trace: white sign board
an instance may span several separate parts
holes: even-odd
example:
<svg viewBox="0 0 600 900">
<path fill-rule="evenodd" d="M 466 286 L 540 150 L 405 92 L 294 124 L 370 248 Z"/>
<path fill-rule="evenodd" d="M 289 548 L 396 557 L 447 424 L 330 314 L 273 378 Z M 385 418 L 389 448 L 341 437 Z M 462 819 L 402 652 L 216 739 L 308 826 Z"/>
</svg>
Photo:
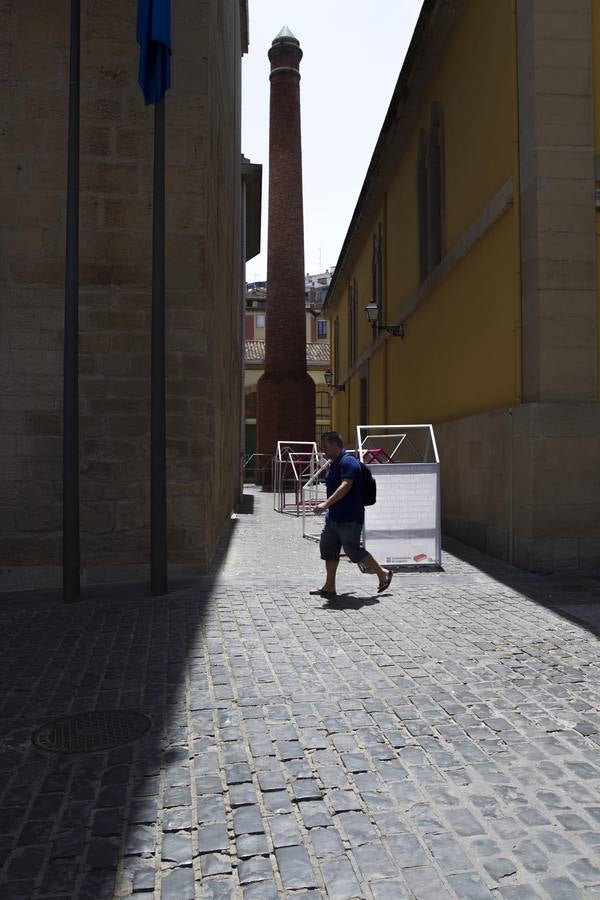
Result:
<svg viewBox="0 0 600 900">
<path fill-rule="evenodd" d="M 381 565 L 441 565 L 440 486 L 440 463 L 416 463 L 412 464 L 374 464 L 368 465 L 377 483 L 377 504 L 365 508 L 365 547 Z"/>
</svg>

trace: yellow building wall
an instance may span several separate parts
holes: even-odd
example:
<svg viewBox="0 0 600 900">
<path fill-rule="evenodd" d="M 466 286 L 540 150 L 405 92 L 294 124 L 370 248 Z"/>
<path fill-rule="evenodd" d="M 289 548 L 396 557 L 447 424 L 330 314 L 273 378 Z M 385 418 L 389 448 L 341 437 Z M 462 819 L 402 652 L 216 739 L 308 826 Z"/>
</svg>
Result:
<svg viewBox="0 0 600 900">
<path fill-rule="evenodd" d="M 371 422 L 411 422 L 448 420 L 520 401 L 520 304 L 518 220 L 518 160 L 516 143 L 515 40 L 512 4 L 495 0 L 468 0 L 454 27 L 439 70 L 422 108 L 422 114 L 388 187 L 379 216 L 372 221 L 372 235 L 385 209 L 384 300 L 385 320 L 389 324 L 419 288 L 419 259 L 417 205 L 417 153 L 420 128 L 429 129 L 432 103 L 439 102 L 443 111 L 445 139 L 445 249 L 449 251 L 512 175 L 514 182 L 514 204 L 405 320 L 406 338 L 392 337 L 370 357 L 369 400 Z M 352 273 L 359 283 L 359 357 L 371 342 L 371 330 L 364 313 L 365 284 L 371 290 L 371 235 L 358 252 Z M 328 315 L 340 318 L 341 379 L 347 374 L 347 273 L 329 304 Z M 353 429 L 358 418 L 359 374 L 352 378 L 352 390 L 336 396 L 334 404 L 334 427 L 347 421 Z M 387 352 L 387 379 L 384 357 Z"/>
<path fill-rule="evenodd" d="M 517 348 L 511 298 L 514 291 L 513 274 L 509 266 L 498 265 L 498 259 L 510 258 L 514 244 L 514 226 L 515 210 L 510 210 L 478 243 L 407 321 L 405 339 L 393 338 L 388 342 L 389 403 L 388 420 L 400 423 L 439 422 L 511 405 L 519 394 Z"/>
<path fill-rule="evenodd" d="M 369 363 L 369 419 L 371 424 L 382 424 L 386 422 L 386 408 L 385 397 L 386 393 L 385 382 L 385 357 L 387 350 L 384 345 L 380 345 L 370 358 Z"/>
</svg>

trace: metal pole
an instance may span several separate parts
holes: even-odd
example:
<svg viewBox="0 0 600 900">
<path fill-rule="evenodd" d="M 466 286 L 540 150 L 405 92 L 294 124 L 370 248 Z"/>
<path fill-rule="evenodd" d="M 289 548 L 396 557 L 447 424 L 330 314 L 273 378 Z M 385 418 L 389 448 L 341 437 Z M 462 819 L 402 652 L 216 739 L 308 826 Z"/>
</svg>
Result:
<svg viewBox="0 0 600 900">
<path fill-rule="evenodd" d="M 78 305 L 79 251 L 79 137 L 80 115 L 80 0 L 71 0 L 68 135 L 67 217 L 66 228 L 65 289 L 64 347 L 63 438 L 63 602 L 73 602 L 80 599 L 80 532 L 79 509 L 79 399 L 78 370 Z"/>
<path fill-rule="evenodd" d="M 165 406 L 165 110 L 163 97 L 155 105 L 154 142 L 153 250 L 152 271 L 151 405 L 151 590 L 153 595 L 165 594 L 168 589 L 167 568 L 166 521 L 166 429 Z"/>
</svg>

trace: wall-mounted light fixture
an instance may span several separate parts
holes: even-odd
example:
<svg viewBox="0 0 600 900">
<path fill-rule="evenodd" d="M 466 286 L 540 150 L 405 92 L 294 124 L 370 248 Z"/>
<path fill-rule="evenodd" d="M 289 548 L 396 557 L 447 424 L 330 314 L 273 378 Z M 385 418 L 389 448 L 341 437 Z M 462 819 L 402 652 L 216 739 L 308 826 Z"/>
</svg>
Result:
<svg viewBox="0 0 600 900">
<path fill-rule="evenodd" d="M 364 308 L 369 322 L 373 328 L 379 331 L 385 331 L 394 336 L 404 337 L 404 324 L 394 325 L 384 325 L 378 323 L 378 319 L 380 308 L 376 302 L 372 301 Z"/>
<path fill-rule="evenodd" d="M 334 375 L 332 371 L 328 368 L 324 374 L 325 381 L 327 386 L 331 387 L 335 390 L 341 391 L 345 391 L 345 385 L 334 384 Z"/>
</svg>

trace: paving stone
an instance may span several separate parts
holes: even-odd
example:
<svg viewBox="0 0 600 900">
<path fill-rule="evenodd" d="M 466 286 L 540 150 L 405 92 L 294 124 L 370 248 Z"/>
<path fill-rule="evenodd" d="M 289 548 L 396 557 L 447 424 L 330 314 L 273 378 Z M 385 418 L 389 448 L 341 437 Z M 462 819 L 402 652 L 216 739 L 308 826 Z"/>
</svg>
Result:
<svg viewBox="0 0 600 900">
<path fill-rule="evenodd" d="M 110 900 L 114 897 L 115 881 L 115 873 L 104 869 L 105 870 L 86 873 L 83 878 L 76 896 L 80 900 Z M 71 882 L 72 889 L 74 882 Z M 69 894 L 72 898 L 73 893 Z"/>
<path fill-rule="evenodd" d="M 196 793 L 201 796 L 217 794 L 221 794 L 223 787 L 219 776 L 207 774 L 195 778 Z"/>
<path fill-rule="evenodd" d="M 211 853 L 216 851 L 229 850 L 229 838 L 227 828 L 223 825 L 217 824 L 203 826 L 198 829 L 198 843 L 199 853 Z"/>
<path fill-rule="evenodd" d="M 31 880 L 21 880 L 19 881 L 3 881 L 1 885 L 3 900 L 30 900 L 34 896 L 35 886 L 35 881 Z"/>
<path fill-rule="evenodd" d="M 249 783 L 243 783 L 245 784 L 232 785 L 229 790 L 229 795 L 231 806 L 234 807 L 245 805 L 255 805 L 257 802 L 256 791 L 253 784 Z M 218 803 L 215 800 L 215 805 Z"/>
<path fill-rule="evenodd" d="M 113 839 L 94 838 L 89 846 L 86 859 L 87 866 L 91 868 L 108 869 L 116 868 L 118 862 L 120 845 L 118 841 Z"/>
<path fill-rule="evenodd" d="M 161 850 L 161 858 L 165 861 L 178 863 L 180 865 L 191 865 L 193 857 L 191 837 L 189 834 L 181 833 L 168 833 L 163 835 Z"/>
<path fill-rule="evenodd" d="M 259 785 L 262 791 L 281 790 L 285 789 L 285 780 L 282 773 L 279 769 L 259 773 L 258 778 Z"/>
<path fill-rule="evenodd" d="M 233 826 L 235 835 L 258 833 L 263 832 L 264 828 L 263 821 L 258 806 L 243 806 L 235 810 L 233 814 Z"/>
<path fill-rule="evenodd" d="M 327 795 L 328 802 L 332 810 L 336 813 L 348 811 L 356 811 L 361 809 L 361 804 L 359 798 L 352 791 L 334 790 Z"/>
<path fill-rule="evenodd" d="M 438 835 L 428 835 L 426 839 L 426 843 L 442 873 L 445 875 L 454 874 L 472 869 L 472 863 L 463 851 L 458 843 L 452 836 L 445 834 Z"/>
<path fill-rule="evenodd" d="M 132 824 L 150 824 L 156 822 L 158 815 L 158 804 L 156 799 L 152 798 L 144 798 L 139 800 L 133 801 L 127 815 L 128 822 Z"/>
<path fill-rule="evenodd" d="M 580 891 L 578 885 L 570 879 L 563 876 L 559 877 L 544 879 L 541 882 L 541 886 L 553 900 L 572 900 L 579 895 Z"/>
<path fill-rule="evenodd" d="M 449 809 L 444 811 L 444 816 L 450 823 L 455 831 L 462 836 L 472 836 L 485 834 L 485 829 L 469 811 L 464 809 Z"/>
<path fill-rule="evenodd" d="M 396 834 L 386 837 L 386 843 L 394 860 L 401 868 L 414 866 L 415 867 L 425 867 L 431 865 L 431 860 L 426 853 L 416 837 L 410 834 Z"/>
<path fill-rule="evenodd" d="M 230 855 L 222 853 L 208 853 L 206 854 L 201 854 L 199 858 L 201 872 L 203 879 L 213 875 L 230 874 L 232 869 Z"/>
<path fill-rule="evenodd" d="M 370 882 L 369 886 L 375 900 L 410 900 L 410 896 L 403 881 L 391 879 Z"/>
<path fill-rule="evenodd" d="M 332 824 L 332 817 L 325 803 L 321 800 L 316 800 L 312 801 L 301 801 L 297 805 L 305 827 L 309 828 L 320 827 L 326 827 Z"/>
<path fill-rule="evenodd" d="M 175 807 L 164 810 L 162 821 L 162 828 L 164 832 L 169 832 L 187 829 L 191 829 L 192 825 L 192 812 L 190 807 Z"/>
<path fill-rule="evenodd" d="M 225 824 L 227 820 L 227 814 L 223 797 L 207 795 L 198 798 L 197 807 L 197 817 L 200 824 L 207 824 L 212 823 Z M 241 785 L 240 787 L 252 787 L 247 785 Z"/>
<path fill-rule="evenodd" d="M 389 877 L 397 873 L 397 868 L 391 856 L 380 842 L 371 842 L 353 848 L 353 855 L 365 880 Z"/>
<path fill-rule="evenodd" d="M 160 883 L 160 896 L 161 900 L 195 900 L 195 882 L 193 870 L 190 868 L 177 868 L 162 875 Z"/>
<path fill-rule="evenodd" d="M 180 786 L 168 788 L 164 793 L 163 802 L 164 807 L 168 808 L 172 807 L 189 806 L 191 803 L 191 793 L 188 785 Z"/>
<path fill-rule="evenodd" d="M 507 900 L 539 900 L 540 896 L 531 885 L 522 884 L 524 885 L 518 885 L 504 886 L 499 889 L 501 896 Z"/>
<path fill-rule="evenodd" d="M 579 882 L 584 885 L 593 885 L 600 884 L 600 867 L 596 865 L 586 858 L 581 858 L 568 865 L 568 869 L 572 876 Z"/>
<path fill-rule="evenodd" d="M 7 871 L 9 878 L 30 878 L 32 871 L 40 870 L 45 856 L 45 848 L 32 846 L 33 847 L 21 847 L 14 851 L 9 860 Z"/>
<path fill-rule="evenodd" d="M 292 801 L 287 791 L 274 791 L 270 792 L 266 792 L 263 796 L 263 803 L 268 813 L 283 813 L 290 812 L 292 808 Z"/>
<path fill-rule="evenodd" d="M 319 858 L 325 857 L 331 855 L 341 855 L 343 852 L 343 846 L 340 834 L 335 828 L 317 828 L 319 827 L 310 830 L 310 839 L 314 847 L 315 855 Z"/>
<path fill-rule="evenodd" d="M 317 884 L 310 860 L 304 847 L 297 846 L 278 848 L 275 852 L 276 859 L 283 885 L 286 890 L 293 890 L 316 887 Z"/>
<path fill-rule="evenodd" d="M 448 893 L 434 868 L 427 866 L 422 867 L 413 867 L 403 868 L 402 873 L 407 883 L 409 889 L 418 900 L 426 900 L 426 898 L 443 897 Z"/>
<path fill-rule="evenodd" d="M 518 842 L 513 849 L 514 854 L 527 871 L 537 874 L 547 872 L 549 863 L 548 858 L 541 848 L 529 839 Z"/>
<path fill-rule="evenodd" d="M 317 800 L 322 799 L 322 792 L 317 783 L 314 779 L 311 778 L 307 779 L 299 779 L 295 781 L 292 786 L 293 796 L 296 801 L 307 800 Z"/>
<path fill-rule="evenodd" d="M 240 861 L 238 867 L 238 876 L 239 880 L 242 885 L 260 881 L 269 881 L 273 879 L 273 872 L 270 860 L 267 856 L 254 856 Z"/>
<path fill-rule="evenodd" d="M 490 892 L 478 874 L 472 872 L 448 876 L 448 881 L 457 896 L 466 900 L 492 900 L 494 895 Z"/>
<path fill-rule="evenodd" d="M 356 812 L 340 813 L 337 817 L 348 836 L 351 843 L 357 845 L 377 840 L 378 836 L 376 831 L 365 814 Z"/>
<path fill-rule="evenodd" d="M 153 891 L 155 884 L 155 877 L 156 871 L 154 861 L 140 858 L 135 860 L 136 865 L 131 869 L 132 885 L 134 891 Z"/>
<path fill-rule="evenodd" d="M 243 900 L 279 900 L 280 896 L 278 889 L 275 884 L 264 882 L 252 884 L 243 887 Z M 299 894 L 294 894 L 294 900 L 298 900 Z"/>
<path fill-rule="evenodd" d="M 236 837 L 236 853 L 239 859 L 243 859 L 252 856 L 268 854 L 269 848 L 265 834 L 245 834 Z"/>
<path fill-rule="evenodd" d="M 275 848 L 298 845 L 303 843 L 294 814 L 271 816 L 267 820 L 268 826 L 273 844 Z"/>
<path fill-rule="evenodd" d="M 329 900 L 351 900 L 363 897 L 361 886 L 357 880 L 351 864 L 346 856 L 342 856 L 337 859 L 321 863 L 321 869 Z"/>
</svg>

